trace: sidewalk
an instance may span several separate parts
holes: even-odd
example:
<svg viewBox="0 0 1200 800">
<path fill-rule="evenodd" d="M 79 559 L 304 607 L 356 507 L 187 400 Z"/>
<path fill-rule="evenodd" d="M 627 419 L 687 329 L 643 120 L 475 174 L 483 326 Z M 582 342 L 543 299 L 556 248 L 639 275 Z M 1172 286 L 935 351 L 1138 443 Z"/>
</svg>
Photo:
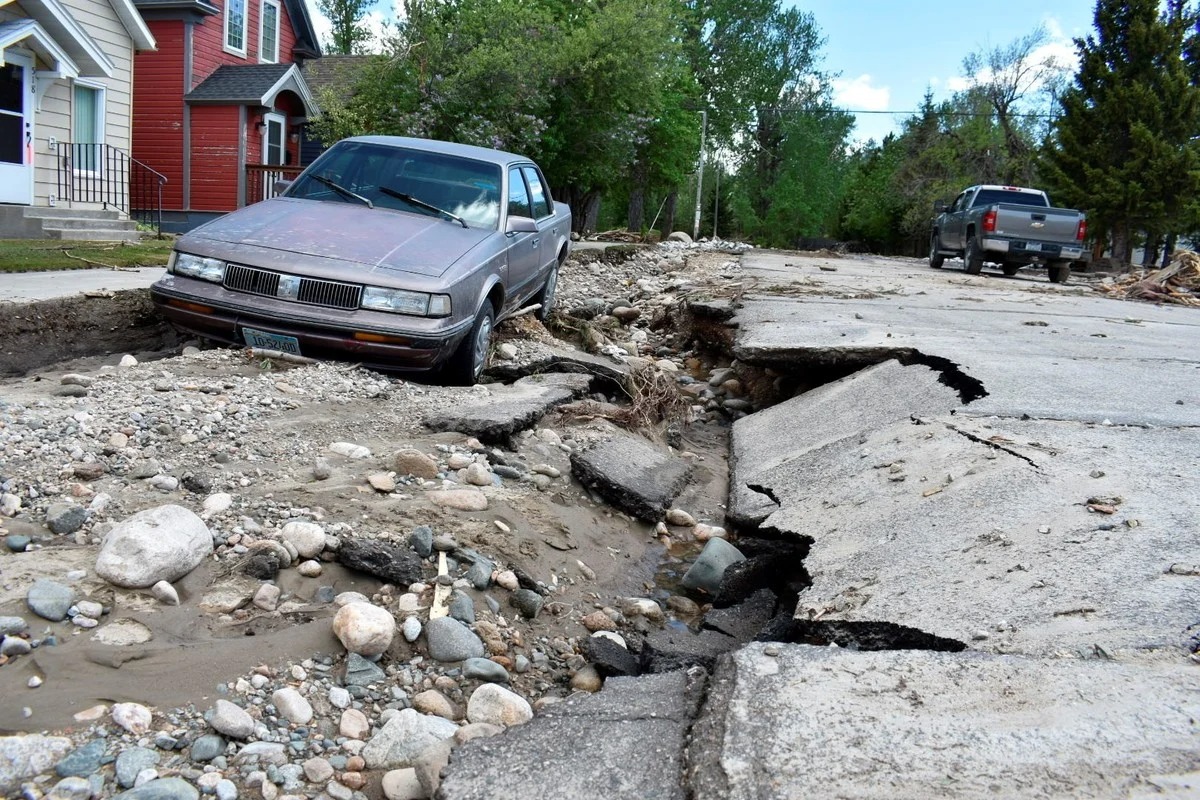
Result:
<svg viewBox="0 0 1200 800">
<path fill-rule="evenodd" d="M 117 270 L 105 269 L 88 269 L 0 274 L 0 303 L 8 301 L 21 302 L 68 297 L 89 292 L 112 291 L 147 288 L 165 272 L 164 267 L 144 267 Z"/>
</svg>

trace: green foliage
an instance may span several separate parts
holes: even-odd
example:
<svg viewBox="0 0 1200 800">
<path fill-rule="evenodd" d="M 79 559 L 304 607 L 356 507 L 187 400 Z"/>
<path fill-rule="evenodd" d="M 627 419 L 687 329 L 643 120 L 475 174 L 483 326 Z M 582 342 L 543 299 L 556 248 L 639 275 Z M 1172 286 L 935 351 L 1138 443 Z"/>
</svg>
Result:
<svg viewBox="0 0 1200 800">
<path fill-rule="evenodd" d="M 323 43 L 326 53 L 347 55 L 365 53 L 372 33 L 364 22 L 367 11 L 374 4 L 374 0 L 318 0 L 318 9 L 330 20 L 332 28 L 330 39 Z"/>
<path fill-rule="evenodd" d="M 880 144 L 871 143 L 850 156 L 847 165 L 847 175 L 835 233 L 839 238 L 866 243 L 875 252 L 893 252 L 902 247 L 902 220 L 905 210 L 903 198 L 892 189 L 896 174 L 904 157 L 903 143 L 896 136 L 889 136 Z"/>
<path fill-rule="evenodd" d="M 1088 210 L 1093 230 L 1111 234 L 1113 258 L 1127 264 L 1133 236 L 1140 229 L 1155 235 L 1195 225 L 1195 199 L 1200 189 L 1200 152 L 1194 139 L 1200 128 L 1200 90 L 1197 86 L 1196 33 L 1197 13 L 1180 0 L 1169 0 L 1161 13 L 1158 0 L 1098 0 L 1095 15 L 1096 34 L 1075 41 L 1081 64 L 1073 85 L 1062 96 L 1063 111 L 1044 152 L 1043 169 L 1059 200 Z"/>
</svg>

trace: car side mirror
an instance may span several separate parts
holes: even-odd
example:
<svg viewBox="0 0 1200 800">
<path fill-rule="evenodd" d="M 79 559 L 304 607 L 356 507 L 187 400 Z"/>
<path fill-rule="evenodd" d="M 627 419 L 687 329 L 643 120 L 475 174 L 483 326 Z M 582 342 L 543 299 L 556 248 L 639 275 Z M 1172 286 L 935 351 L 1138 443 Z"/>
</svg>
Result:
<svg viewBox="0 0 1200 800">
<path fill-rule="evenodd" d="M 510 215 L 507 221 L 506 234 L 525 233 L 537 233 L 538 229 L 536 223 L 532 218 L 521 216 L 514 216 Z"/>
<path fill-rule="evenodd" d="M 273 191 L 276 196 L 281 195 L 292 185 L 293 181 L 288 179 L 276 179 L 272 185 Z"/>
<path fill-rule="evenodd" d="M 943 213 L 947 210 L 948 206 L 946 202 L 942 200 L 936 200 L 933 205 L 934 213 L 940 214 Z"/>
</svg>

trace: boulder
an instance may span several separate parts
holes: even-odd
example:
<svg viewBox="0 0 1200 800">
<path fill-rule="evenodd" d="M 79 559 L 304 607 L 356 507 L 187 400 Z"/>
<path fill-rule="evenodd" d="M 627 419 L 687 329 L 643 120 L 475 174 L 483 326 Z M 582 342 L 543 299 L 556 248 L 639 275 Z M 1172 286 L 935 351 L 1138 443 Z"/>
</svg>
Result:
<svg viewBox="0 0 1200 800">
<path fill-rule="evenodd" d="M 148 588 L 161 581 L 173 582 L 190 572 L 213 552 L 213 535 L 201 518 L 189 510 L 178 505 L 165 505 L 140 512 L 114 527 L 104 538 L 96 563 L 96 574 L 114 584 L 126 588 Z"/>
<path fill-rule="evenodd" d="M 333 632 L 348 651 L 367 657 L 379 656 L 386 651 L 394 636 L 396 628 L 395 619 L 388 611 L 369 603 L 355 602 L 342 607 L 335 616 L 333 622 Z"/>
<path fill-rule="evenodd" d="M 419 755 L 429 746 L 453 736 L 458 726 L 454 723 L 438 716 L 424 715 L 412 709 L 402 709 L 391 718 L 377 734 L 368 741 L 361 754 L 369 769 L 393 769 L 411 766 Z"/>
</svg>

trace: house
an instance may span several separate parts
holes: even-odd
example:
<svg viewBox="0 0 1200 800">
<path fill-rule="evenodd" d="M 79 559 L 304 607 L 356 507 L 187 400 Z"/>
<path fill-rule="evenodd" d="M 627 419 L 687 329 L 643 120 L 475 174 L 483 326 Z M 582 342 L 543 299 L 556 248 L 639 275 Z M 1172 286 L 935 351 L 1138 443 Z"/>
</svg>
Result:
<svg viewBox="0 0 1200 800">
<path fill-rule="evenodd" d="M 366 76 L 371 65 L 388 58 L 380 55 L 343 55 L 325 54 L 320 59 L 305 61 L 302 65 L 302 73 L 318 102 L 346 104 L 352 100 L 358 83 Z M 299 164 L 308 165 L 333 142 L 324 142 L 306 126 L 300 133 Z"/>
<path fill-rule="evenodd" d="M 0 238 L 52 237 L 82 239 L 137 238 L 129 216 L 136 199 L 130 189 L 131 177 L 143 175 L 130 159 L 132 125 L 130 112 L 135 53 L 152 52 L 157 43 L 131 0 L 0 0 Z"/>
<path fill-rule="evenodd" d="M 304 122 L 319 112 L 299 66 L 307 59 L 319 58 L 321 54 L 304 0 L 133 0 L 159 44 L 157 51 L 137 54 L 133 103 L 134 128 L 133 157 L 167 176 L 163 199 L 164 229 L 184 231 L 224 213 L 271 195 L 273 179 L 294 173 L 299 162 L 299 132 Z"/>
</svg>

